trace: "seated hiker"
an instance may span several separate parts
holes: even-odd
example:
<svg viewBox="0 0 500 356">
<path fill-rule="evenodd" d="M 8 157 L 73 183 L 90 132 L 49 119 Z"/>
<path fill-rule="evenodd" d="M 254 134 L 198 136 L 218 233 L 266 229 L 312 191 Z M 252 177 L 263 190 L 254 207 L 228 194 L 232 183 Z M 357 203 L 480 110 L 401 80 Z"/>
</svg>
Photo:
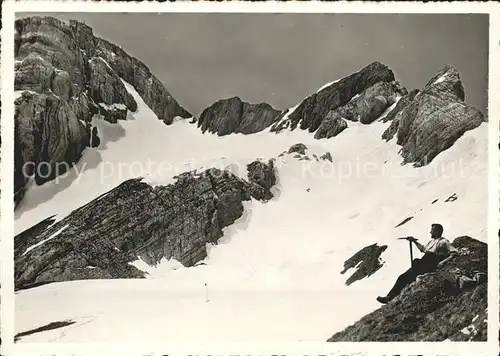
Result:
<svg viewBox="0 0 500 356">
<path fill-rule="evenodd" d="M 446 238 L 442 237 L 443 229 L 442 225 L 438 224 L 432 224 L 430 232 L 431 236 L 431 240 L 425 246 L 421 244 L 413 237 L 407 237 L 406 239 L 415 244 L 420 251 L 424 253 L 423 258 L 412 260 L 412 267 L 399 276 L 394 286 L 385 297 L 377 297 L 377 301 L 385 304 L 397 296 L 408 285 L 415 281 L 418 276 L 427 273 L 436 271 L 439 266 L 441 266 L 450 260 L 458 252 Z"/>
</svg>

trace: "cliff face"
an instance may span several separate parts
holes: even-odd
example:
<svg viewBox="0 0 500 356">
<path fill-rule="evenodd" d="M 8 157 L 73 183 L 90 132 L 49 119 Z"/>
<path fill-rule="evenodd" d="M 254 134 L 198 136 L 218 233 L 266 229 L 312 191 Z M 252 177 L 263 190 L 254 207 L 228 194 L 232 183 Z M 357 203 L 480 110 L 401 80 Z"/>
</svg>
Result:
<svg viewBox="0 0 500 356">
<path fill-rule="evenodd" d="M 318 130 L 330 111 L 346 106 L 352 99 L 356 99 L 363 93 L 363 98 L 342 109 L 345 114 L 340 116 L 353 121 L 371 122 L 389 106 L 395 101 L 394 93 L 398 90 L 393 72 L 386 66 L 378 62 L 374 62 L 359 71 L 343 78 L 331 84 L 305 99 L 293 110 L 288 110 L 282 113 L 277 119 L 277 123 L 273 125 L 272 131 L 277 132 L 287 129 L 299 128 L 311 132 Z M 324 138 L 321 133 L 318 138 Z M 322 127 L 320 131 L 325 131 Z"/>
<path fill-rule="evenodd" d="M 94 35 L 91 28 L 82 23 L 71 21 L 69 25 L 52 17 L 30 17 L 15 21 L 15 89 L 17 93 L 15 104 L 15 203 L 22 199 L 27 178 L 32 176 L 40 185 L 63 173 L 80 159 L 83 150 L 91 145 L 90 135 L 93 130 L 94 144 L 98 141 L 99 134 L 91 122 L 95 114 L 112 123 L 127 117 L 127 111 L 137 111 L 137 104 L 126 88 L 122 80 L 131 84 L 160 119 L 169 125 L 176 116 L 187 118 L 192 116 L 179 105 L 166 89 L 144 64 L 118 47 Z"/>
<path fill-rule="evenodd" d="M 388 141 L 397 136 L 397 143 L 402 146 L 401 154 L 403 158 L 403 163 L 414 163 L 415 167 L 428 164 L 440 153 L 451 147 L 455 141 L 466 132 L 475 128 L 485 121 L 484 115 L 477 109 L 465 103 L 465 92 L 457 69 L 451 66 L 446 66 L 430 79 L 422 90 L 413 90 L 409 92 L 395 81 L 393 72 L 386 66 L 378 62 L 374 62 L 359 71 L 330 84 L 305 99 L 294 108 L 284 111 L 276 119 L 270 131 L 278 133 L 287 129 L 294 130 L 298 128 L 314 133 L 315 139 L 330 139 L 338 135 L 356 122 L 367 125 L 375 121 L 392 122 L 381 137 Z"/>
<path fill-rule="evenodd" d="M 211 133 L 216 133 L 220 136 L 227 135 L 233 133 L 251 134 L 262 131 L 274 123 L 280 111 L 276 110 L 266 103 L 252 104 L 244 102 L 238 97 L 220 100 L 204 110 L 200 116 L 198 123 L 198 128 L 199 126 L 204 134 L 207 131 Z"/>
<path fill-rule="evenodd" d="M 485 121 L 484 115 L 477 109 L 464 103 L 465 95 L 457 68 L 446 66 L 433 77 L 420 92 L 412 92 L 402 99 L 402 104 L 397 107 L 391 116 L 392 122 L 390 126 L 383 134 L 383 139 L 390 140 L 395 136 L 398 144 L 402 146 L 401 152 L 405 163 L 413 163 L 417 166 L 425 165 L 430 162 L 441 152 L 451 147 L 455 141 L 467 131 L 475 128 Z"/>
<path fill-rule="evenodd" d="M 96 40 L 96 50 L 98 55 L 105 59 L 112 69 L 124 80 L 132 85 L 159 119 L 170 125 L 175 117 L 188 118 L 193 116 L 179 104 L 167 90 L 163 84 L 154 76 L 146 65 L 139 60 L 130 56 L 121 48 L 103 39 L 94 37 Z M 72 22 L 72 26 L 77 26 L 82 32 L 82 27 L 85 27 L 85 31 L 89 31 L 86 26 L 77 22 Z"/>
<path fill-rule="evenodd" d="M 176 182 L 168 186 L 153 187 L 136 179 L 129 180 L 78 209 L 57 223 L 50 217 L 15 237 L 16 266 L 15 271 L 16 287 L 21 288 L 34 283 L 83 279 L 133 278 L 143 277 L 143 272 L 128 264 L 139 258 L 150 265 L 156 265 L 162 258 L 175 259 L 186 266 L 192 266 L 206 257 L 206 243 L 216 243 L 223 234 L 222 229 L 241 217 L 244 211 L 243 201 L 254 199 L 266 201 L 274 197 L 269 189 L 275 184 L 276 180 L 272 161 L 267 163 L 256 161 L 248 165 L 248 182 L 226 171 L 210 169 L 200 174 L 188 172 L 176 177 Z"/>
</svg>

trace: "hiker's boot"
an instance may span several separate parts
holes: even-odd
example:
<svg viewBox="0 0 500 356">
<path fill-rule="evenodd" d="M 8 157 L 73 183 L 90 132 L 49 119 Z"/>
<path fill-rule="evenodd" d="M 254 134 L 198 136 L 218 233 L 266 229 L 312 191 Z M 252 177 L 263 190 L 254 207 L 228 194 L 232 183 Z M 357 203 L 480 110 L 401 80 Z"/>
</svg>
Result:
<svg viewBox="0 0 500 356">
<path fill-rule="evenodd" d="M 486 273 L 477 271 L 475 271 L 474 274 L 474 280 L 478 283 L 476 284 L 481 284 L 487 282 L 487 277 Z"/>
<path fill-rule="evenodd" d="M 390 302 L 391 298 L 387 297 L 389 296 L 383 297 L 380 296 L 376 298 L 377 301 L 383 304 L 386 304 Z"/>
</svg>

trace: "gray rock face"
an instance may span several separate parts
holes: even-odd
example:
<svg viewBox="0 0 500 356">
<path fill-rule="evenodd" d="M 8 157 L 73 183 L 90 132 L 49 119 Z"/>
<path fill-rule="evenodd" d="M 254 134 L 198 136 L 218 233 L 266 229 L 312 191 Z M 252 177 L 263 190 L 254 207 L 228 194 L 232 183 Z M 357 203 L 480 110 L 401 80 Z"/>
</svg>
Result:
<svg viewBox="0 0 500 356">
<path fill-rule="evenodd" d="M 210 169 L 200 174 L 186 173 L 179 175 L 175 183 L 167 186 L 152 187 L 138 179 L 129 180 L 73 212 L 61 221 L 54 223 L 50 219 L 18 235 L 15 239 L 15 282 L 17 289 L 32 283 L 100 278 L 142 278 L 144 274 L 128 263 L 140 259 L 153 266 L 163 258 L 174 258 L 186 266 L 191 266 L 206 257 L 206 243 L 216 243 L 223 234 L 223 228 L 233 223 L 243 214 L 244 208 L 242 202 L 254 198 L 273 197 L 268 188 L 275 180 L 272 164 L 254 162 L 247 167 L 254 182 L 247 182 L 226 171 Z M 56 234 L 58 235 L 31 249 L 34 245 Z"/>
<path fill-rule="evenodd" d="M 15 20 L 15 90 L 32 92 L 28 95 L 16 100 L 15 131 L 15 199 L 17 203 L 22 199 L 27 178 L 22 168 L 27 164 L 36 164 L 27 171 L 30 175 L 34 172 L 42 171 L 35 176 L 38 185 L 47 182 L 65 170 L 54 170 L 57 165 L 61 167 L 70 166 L 77 162 L 85 148 L 90 145 L 90 122 L 95 114 L 100 114 L 106 120 L 112 123 L 126 119 L 128 110 L 136 111 L 137 104 L 124 85 L 122 79 L 129 82 L 160 119 L 170 124 L 175 116 L 187 118 L 192 116 L 177 103 L 143 63 L 127 54 L 121 49 L 93 35 L 92 29 L 84 24 L 72 20 L 69 25 L 52 17 L 31 17 Z M 93 145 L 97 145 L 97 139 L 93 139 Z"/>
<path fill-rule="evenodd" d="M 270 126 L 281 112 L 276 110 L 266 103 L 254 104 L 243 102 L 238 96 L 218 101 L 203 111 L 198 121 L 198 127 L 200 127 L 203 133 L 207 132 L 216 133 L 220 136 L 236 133 L 250 134 L 259 132 Z"/>
<path fill-rule="evenodd" d="M 53 95 L 48 95 L 29 92 L 24 92 L 22 96 L 15 101 L 15 114 L 14 118 L 15 126 L 15 189 L 16 196 L 23 197 L 19 191 L 27 181 L 28 177 L 33 176 L 38 184 L 42 184 L 47 181 L 52 179 L 59 174 L 63 174 L 69 166 L 78 161 L 83 151 L 89 144 L 89 138 L 90 134 L 89 127 L 81 122 L 82 118 L 77 117 L 68 102 L 60 99 Z"/>
<path fill-rule="evenodd" d="M 99 114 L 103 116 L 104 120 L 105 120 L 111 123 L 116 123 L 120 120 L 126 120 L 128 111 L 126 107 L 108 106 L 101 104 L 99 106 Z"/>
<path fill-rule="evenodd" d="M 91 131 L 91 147 L 96 148 L 94 147 L 99 147 L 101 141 L 98 133 L 97 127 L 93 127 Z"/>
<path fill-rule="evenodd" d="M 361 93 L 365 90 L 374 85 L 381 82 L 393 82 L 395 78 L 393 72 L 386 66 L 378 62 L 374 62 L 357 72 L 346 77 L 314 94 L 307 98 L 289 115 L 287 120 L 280 120 L 285 116 L 286 112 L 283 113 L 276 119 L 277 123 L 272 127 L 272 131 L 278 132 L 288 128 L 293 129 L 299 127 L 310 132 L 316 131 L 329 112 L 347 104 L 354 96 Z"/>
<path fill-rule="evenodd" d="M 321 123 L 319 127 L 314 136 L 314 138 L 318 139 L 335 137 L 348 127 L 347 122 L 335 111 L 330 111 L 323 121 Z"/>
<path fill-rule="evenodd" d="M 179 104 L 167 90 L 163 84 L 154 76 L 146 65 L 136 58 L 129 55 L 121 48 L 101 38 L 95 37 L 96 53 L 105 60 L 116 73 L 124 80 L 133 86 L 147 105 L 157 116 L 161 120 L 167 124 L 172 124 L 174 117 L 189 118 L 193 116 Z M 86 25 L 74 22 L 73 26 L 80 29 Z"/>
<path fill-rule="evenodd" d="M 326 153 L 320 156 L 321 161 L 322 160 L 326 160 L 333 163 L 333 159 L 331 153 L 329 152 Z"/>
<path fill-rule="evenodd" d="M 389 112 L 382 120 L 382 122 L 386 122 L 391 121 L 406 107 L 414 100 L 415 96 L 419 93 L 419 89 L 415 89 L 413 90 L 412 90 L 408 93 L 402 96 L 401 98 L 396 105 L 394 109 Z"/>
<path fill-rule="evenodd" d="M 296 153 L 300 153 L 298 154 L 304 155 L 306 154 L 307 146 L 301 143 L 298 143 L 291 146 L 288 151 L 289 154 Z"/>
<path fill-rule="evenodd" d="M 383 112 L 396 101 L 397 96 L 406 94 L 406 89 L 400 87 L 399 83 L 395 82 L 379 82 L 368 88 L 360 94 L 353 98 L 345 105 L 336 110 L 341 117 L 351 121 L 359 121 L 364 124 L 370 124 L 383 114 Z"/>
<path fill-rule="evenodd" d="M 255 161 L 251 163 L 247 166 L 247 170 L 248 176 L 249 181 L 257 184 L 267 190 L 271 189 L 276 183 L 276 177 L 274 169 L 274 161 L 270 160 L 267 164 L 260 161 Z"/>
<path fill-rule="evenodd" d="M 385 82 L 381 81 L 371 86 L 359 94 L 350 99 L 348 103 L 335 109 L 330 111 L 324 118 L 315 133 L 315 139 L 321 139 L 325 138 L 328 139 L 336 136 L 349 127 L 346 120 L 357 122 L 358 121 L 364 124 L 370 124 L 381 116 L 396 100 L 396 98 L 406 92 L 405 88 L 401 88 L 397 82 Z"/>
<path fill-rule="evenodd" d="M 103 103 L 109 105 L 116 103 L 123 103 L 130 111 L 137 111 L 137 104 L 130 93 L 126 89 L 120 78 L 102 58 L 98 57 L 94 57 L 89 61 L 90 73 L 90 79 L 89 83 L 90 87 L 90 94 L 96 103 Z"/>
<path fill-rule="evenodd" d="M 25 65 L 23 60 L 28 57 L 27 69 L 20 72 L 18 76 L 16 72 L 16 90 L 24 89 L 25 83 L 33 85 L 37 83 L 46 84 L 46 74 L 51 72 L 51 68 L 66 72 L 72 80 L 74 95 L 81 93 L 84 89 L 86 80 L 85 75 L 86 59 L 80 50 L 72 32 L 69 26 L 63 22 L 54 18 L 48 17 L 31 17 L 29 18 L 15 20 L 15 28 L 17 33 L 15 51 L 15 59 L 22 62 L 19 69 L 23 69 Z M 43 59 L 43 64 L 40 60 L 36 60 L 37 56 Z M 31 89 L 41 93 L 42 90 Z M 27 73 L 27 77 L 22 74 Z"/>
<path fill-rule="evenodd" d="M 464 103 L 464 92 L 458 72 L 454 67 L 447 66 L 429 81 L 425 88 L 411 99 L 411 97 L 401 105 L 400 111 L 396 113 L 391 124 L 382 137 L 387 140 L 397 137 L 397 143 L 402 146 L 401 153 L 404 159 L 404 163 L 413 163 L 418 167 L 429 163 L 441 152 L 451 147 L 455 141 L 467 131 L 478 127 L 485 119 L 482 113 L 477 109 Z"/>
</svg>

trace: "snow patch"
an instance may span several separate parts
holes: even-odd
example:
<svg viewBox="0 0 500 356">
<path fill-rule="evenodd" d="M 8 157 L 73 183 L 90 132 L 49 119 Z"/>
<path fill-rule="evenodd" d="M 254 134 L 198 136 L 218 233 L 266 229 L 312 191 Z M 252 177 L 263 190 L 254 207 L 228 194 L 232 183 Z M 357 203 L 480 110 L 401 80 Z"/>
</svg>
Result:
<svg viewBox="0 0 500 356">
<path fill-rule="evenodd" d="M 23 254 L 23 256 L 35 248 L 56 237 L 66 229 L 69 225 L 70 224 L 68 224 L 59 229 L 58 231 L 54 233 L 49 237 L 31 246 L 29 246 Z"/>
<path fill-rule="evenodd" d="M 442 82 L 446 79 L 447 75 L 447 73 L 444 74 L 433 83 L 433 85 L 436 84 L 438 84 Z"/>
<path fill-rule="evenodd" d="M 283 128 L 286 129 L 289 127 L 289 117 L 302 103 L 302 101 L 301 101 L 293 107 L 288 109 L 288 112 L 276 123 L 271 126 L 268 130 L 270 131 L 274 127 L 280 126 L 286 123 L 288 124 Z M 280 132 L 277 133 L 281 133 L 281 130 Z"/>
<path fill-rule="evenodd" d="M 147 273 L 147 278 L 154 279 L 163 278 L 167 274 L 172 271 L 176 270 L 183 267 L 182 263 L 181 263 L 174 259 L 168 259 L 164 257 L 154 266 L 150 265 L 144 261 L 139 257 L 138 260 L 128 263 L 141 271 Z"/>
<path fill-rule="evenodd" d="M 123 110 L 127 110 L 127 108 L 125 104 L 121 103 L 114 103 L 110 105 L 106 104 L 101 102 L 102 103 L 99 103 L 100 106 L 107 110 L 117 110 L 115 109 Z"/>
<path fill-rule="evenodd" d="M 360 97 L 360 94 L 359 93 L 357 94 L 350 99 L 349 102 L 351 102 L 355 100 Z"/>
<path fill-rule="evenodd" d="M 379 121 L 383 119 L 394 109 L 401 98 L 401 96 L 398 96 L 393 104 L 388 107 L 381 115 L 377 120 Z"/>
<path fill-rule="evenodd" d="M 338 79 L 334 81 L 327 83 L 320 88 L 318 89 L 316 93 L 318 93 L 324 89 L 340 81 L 343 78 L 339 79 Z"/>
<path fill-rule="evenodd" d="M 103 62 L 104 62 L 104 63 L 110 70 L 114 72 L 114 70 L 113 69 L 105 59 L 99 56 L 95 57 L 91 57 L 93 58 L 89 59 L 89 63 L 94 61 L 99 60 Z"/>
</svg>

